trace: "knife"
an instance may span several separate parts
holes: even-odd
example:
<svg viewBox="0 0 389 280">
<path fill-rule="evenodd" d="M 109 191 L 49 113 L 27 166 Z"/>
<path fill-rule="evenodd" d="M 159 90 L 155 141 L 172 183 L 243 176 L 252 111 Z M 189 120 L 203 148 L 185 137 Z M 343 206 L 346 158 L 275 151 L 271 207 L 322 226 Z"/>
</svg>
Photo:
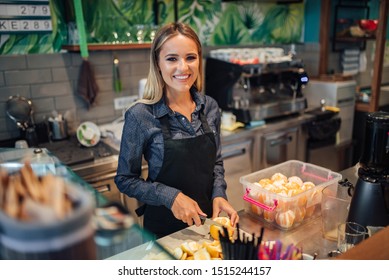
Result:
<svg viewBox="0 0 389 280">
<path fill-rule="evenodd" d="M 191 229 L 195 232 L 203 236 L 203 238 L 208 239 L 210 239 L 210 227 L 211 225 L 222 226 L 221 224 L 205 216 L 201 215 L 199 215 L 200 220 L 201 218 L 201 223 L 202 225 L 198 227 L 196 226 L 192 226 Z"/>
</svg>

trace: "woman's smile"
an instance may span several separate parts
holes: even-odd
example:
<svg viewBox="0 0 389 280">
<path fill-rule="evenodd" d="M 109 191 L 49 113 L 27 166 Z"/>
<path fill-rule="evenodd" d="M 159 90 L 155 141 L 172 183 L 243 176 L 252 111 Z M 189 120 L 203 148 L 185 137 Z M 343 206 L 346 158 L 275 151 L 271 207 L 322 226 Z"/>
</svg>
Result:
<svg viewBox="0 0 389 280">
<path fill-rule="evenodd" d="M 178 35 L 167 40 L 161 49 L 159 57 L 159 67 L 163 78 L 166 84 L 166 91 L 171 94 L 188 93 L 198 77 L 199 71 L 199 58 L 197 46 L 191 39 L 182 35 Z"/>
</svg>

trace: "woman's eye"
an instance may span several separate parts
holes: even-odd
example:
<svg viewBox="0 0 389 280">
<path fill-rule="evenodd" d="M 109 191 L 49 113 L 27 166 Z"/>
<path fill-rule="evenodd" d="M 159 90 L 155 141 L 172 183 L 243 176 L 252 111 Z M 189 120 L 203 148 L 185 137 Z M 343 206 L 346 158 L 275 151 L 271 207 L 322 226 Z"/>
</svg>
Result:
<svg viewBox="0 0 389 280">
<path fill-rule="evenodd" d="M 197 56 L 193 56 L 195 55 L 191 56 L 189 56 L 188 55 L 187 60 L 196 60 L 197 58 Z"/>
<path fill-rule="evenodd" d="M 174 57 L 169 57 L 165 60 L 170 61 L 175 61 L 178 60 Z"/>
</svg>

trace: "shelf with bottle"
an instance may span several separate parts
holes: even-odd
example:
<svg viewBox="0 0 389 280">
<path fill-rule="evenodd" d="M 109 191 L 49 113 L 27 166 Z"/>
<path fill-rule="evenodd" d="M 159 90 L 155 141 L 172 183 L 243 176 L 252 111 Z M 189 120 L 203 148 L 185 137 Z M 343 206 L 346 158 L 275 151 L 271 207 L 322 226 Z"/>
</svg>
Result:
<svg viewBox="0 0 389 280">
<path fill-rule="evenodd" d="M 115 50 L 119 50 L 140 49 L 150 49 L 151 45 L 151 43 L 146 42 L 144 43 L 120 43 L 116 44 L 106 43 L 94 43 L 88 44 L 88 50 L 90 51 L 94 51 Z M 80 46 L 78 45 L 64 45 L 63 44 L 62 49 L 72 52 L 79 52 L 80 50 Z"/>
<path fill-rule="evenodd" d="M 116 50 L 141 49 L 149 49 L 159 27 L 159 25 L 151 24 L 136 24 L 136 25 L 123 29 L 116 30 L 108 32 L 106 34 L 96 37 L 88 37 L 87 42 L 88 50 L 93 51 Z M 78 31 L 74 23 L 68 23 L 68 33 L 67 44 L 62 45 L 62 49 L 73 52 L 79 52 L 80 50 Z"/>
</svg>

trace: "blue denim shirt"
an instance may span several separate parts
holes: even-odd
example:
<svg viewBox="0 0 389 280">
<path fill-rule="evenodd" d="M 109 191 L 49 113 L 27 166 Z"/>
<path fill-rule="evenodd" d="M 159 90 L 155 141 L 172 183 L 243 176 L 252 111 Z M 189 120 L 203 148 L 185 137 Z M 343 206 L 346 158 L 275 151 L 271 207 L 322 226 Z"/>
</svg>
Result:
<svg viewBox="0 0 389 280">
<path fill-rule="evenodd" d="M 227 199 L 226 192 L 226 183 L 224 177 L 224 169 L 221 157 L 220 130 L 220 121 L 221 117 L 218 105 L 216 101 L 210 97 L 194 91 L 190 91 L 196 104 L 195 110 L 192 114 L 192 122 L 179 113 L 174 112 L 166 105 L 164 97 L 157 104 L 149 105 L 139 103 L 128 109 L 125 114 L 125 121 L 122 134 L 120 151 L 117 172 L 115 178 L 115 182 L 120 191 L 125 194 L 147 204 L 157 206 L 164 205 L 170 210 L 174 201 L 180 190 L 163 184 L 159 182 L 154 182 L 162 166 L 164 155 L 164 148 L 163 137 L 159 119 L 168 113 L 171 128 L 172 138 L 179 139 L 193 137 L 204 133 L 199 116 L 200 110 L 204 107 L 204 112 L 211 130 L 214 132 L 217 148 L 216 160 L 214 170 L 214 186 L 212 195 L 212 199 L 216 197 L 222 197 Z M 141 179 L 142 156 L 148 162 L 148 176 L 147 180 Z"/>
</svg>

